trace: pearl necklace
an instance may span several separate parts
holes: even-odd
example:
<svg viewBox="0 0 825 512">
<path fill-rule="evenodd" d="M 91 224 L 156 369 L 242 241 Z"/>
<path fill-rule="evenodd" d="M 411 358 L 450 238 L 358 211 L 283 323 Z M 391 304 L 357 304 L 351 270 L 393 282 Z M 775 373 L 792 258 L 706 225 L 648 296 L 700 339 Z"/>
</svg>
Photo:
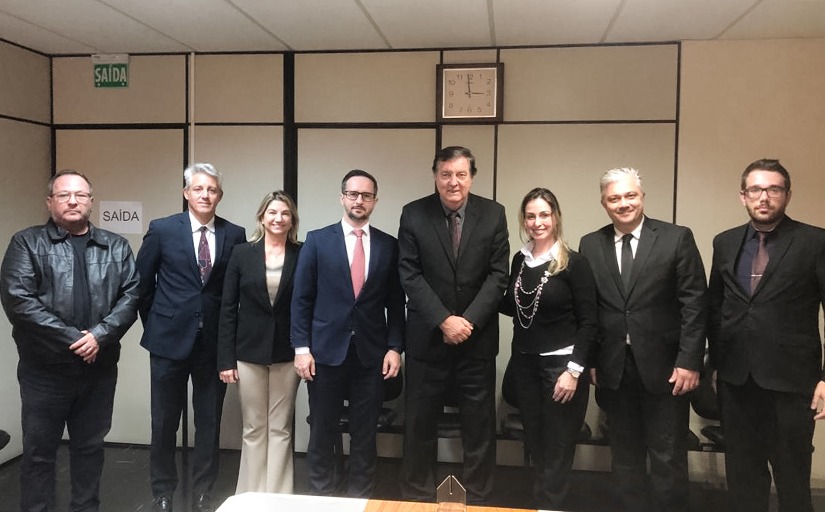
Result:
<svg viewBox="0 0 825 512">
<path fill-rule="evenodd" d="M 538 284 L 531 290 L 525 290 L 522 286 L 522 277 L 523 271 L 526 265 L 523 261 L 514 285 L 514 295 L 516 306 L 516 316 L 522 328 L 528 329 L 532 324 L 538 308 L 544 284 L 546 283 L 551 275 L 550 266 L 554 264 L 556 260 L 552 260 L 548 263 L 548 267 L 543 273 Z M 533 295 L 531 300 L 526 304 L 522 304 L 520 297 L 520 293 L 526 296 L 525 299 Z"/>
</svg>

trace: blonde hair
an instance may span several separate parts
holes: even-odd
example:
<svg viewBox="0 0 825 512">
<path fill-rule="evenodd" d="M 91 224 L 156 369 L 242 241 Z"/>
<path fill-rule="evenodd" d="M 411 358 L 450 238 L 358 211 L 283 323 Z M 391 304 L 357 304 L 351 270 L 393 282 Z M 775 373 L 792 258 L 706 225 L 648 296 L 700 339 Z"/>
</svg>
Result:
<svg viewBox="0 0 825 512">
<path fill-rule="evenodd" d="M 297 245 L 297 235 L 299 227 L 299 220 L 297 208 L 294 201 L 289 194 L 282 190 L 278 190 L 269 193 L 264 197 L 256 213 L 256 225 L 255 230 L 249 241 L 255 243 L 263 239 L 265 235 L 265 230 L 263 224 L 263 217 L 270 203 L 274 201 L 280 201 L 286 204 L 290 212 L 292 224 L 287 236 L 288 241 Z"/>
<path fill-rule="evenodd" d="M 555 266 L 551 265 L 550 271 L 552 275 L 558 274 L 567 268 L 569 261 L 570 248 L 563 239 L 562 215 L 558 201 L 555 195 L 549 190 L 545 188 L 537 187 L 528 192 L 523 199 L 519 211 L 520 237 L 525 243 L 533 240 L 527 233 L 524 227 L 525 219 L 525 212 L 527 204 L 538 199 L 544 200 L 550 206 L 553 219 L 553 235 L 555 240 L 559 242 L 559 251 Z"/>
</svg>

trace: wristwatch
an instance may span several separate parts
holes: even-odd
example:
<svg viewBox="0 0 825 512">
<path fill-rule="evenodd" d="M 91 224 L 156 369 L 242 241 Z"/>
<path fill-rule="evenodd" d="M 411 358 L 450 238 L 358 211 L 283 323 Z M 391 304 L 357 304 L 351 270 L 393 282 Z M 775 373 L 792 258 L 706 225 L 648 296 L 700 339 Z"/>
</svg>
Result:
<svg viewBox="0 0 825 512">
<path fill-rule="evenodd" d="M 580 375 L 581 375 L 581 371 L 579 371 L 569 368 L 567 368 L 566 371 L 568 373 L 575 379 L 579 379 Z"/>
</svg>

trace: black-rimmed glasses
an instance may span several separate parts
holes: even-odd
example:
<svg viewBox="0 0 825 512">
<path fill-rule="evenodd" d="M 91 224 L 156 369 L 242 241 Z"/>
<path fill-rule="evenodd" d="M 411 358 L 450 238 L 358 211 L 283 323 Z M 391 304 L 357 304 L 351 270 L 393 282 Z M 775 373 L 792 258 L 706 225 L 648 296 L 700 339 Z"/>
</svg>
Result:
<svg viewBox="0 0 825 512">
<path fill-rule="evenodd" d="M 348 199 L 352 201 L 358 200 L 359 195 L 364 202 L 371 202 L 375 200 L 376 194 L 368 192 L 348 191 L 343 191 L 342 194 Z"/>
<path fill-rule="evenodd" d="M 786 187 L 772 186 L 764 188 L 762 187 L 754 186 L 752 187 L 748 187 L 740 192 L 745 195 L 750 199 L 759 199 L 762 195 L 764 191 L 769 198 L 777 198 L 783 195 L 786 191 Z"/>
</svg>

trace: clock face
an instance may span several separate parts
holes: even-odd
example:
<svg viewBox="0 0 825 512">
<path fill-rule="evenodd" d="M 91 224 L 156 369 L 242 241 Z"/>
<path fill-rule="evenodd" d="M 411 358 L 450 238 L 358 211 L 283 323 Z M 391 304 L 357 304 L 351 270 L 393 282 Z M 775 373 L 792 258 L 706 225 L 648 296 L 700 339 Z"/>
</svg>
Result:
<svg viewBox="0 0 825 512">
<path fill-rule="evenodd" d="M 440 67 L 440 105 L 439 114 L 440 120 L 500 120 L 501 116 L 500 107 L 500 91 L 501 65 L 494 65 L 475 66 L 447 67 L 456 65 L 445 65 Z"/>
</svg>

